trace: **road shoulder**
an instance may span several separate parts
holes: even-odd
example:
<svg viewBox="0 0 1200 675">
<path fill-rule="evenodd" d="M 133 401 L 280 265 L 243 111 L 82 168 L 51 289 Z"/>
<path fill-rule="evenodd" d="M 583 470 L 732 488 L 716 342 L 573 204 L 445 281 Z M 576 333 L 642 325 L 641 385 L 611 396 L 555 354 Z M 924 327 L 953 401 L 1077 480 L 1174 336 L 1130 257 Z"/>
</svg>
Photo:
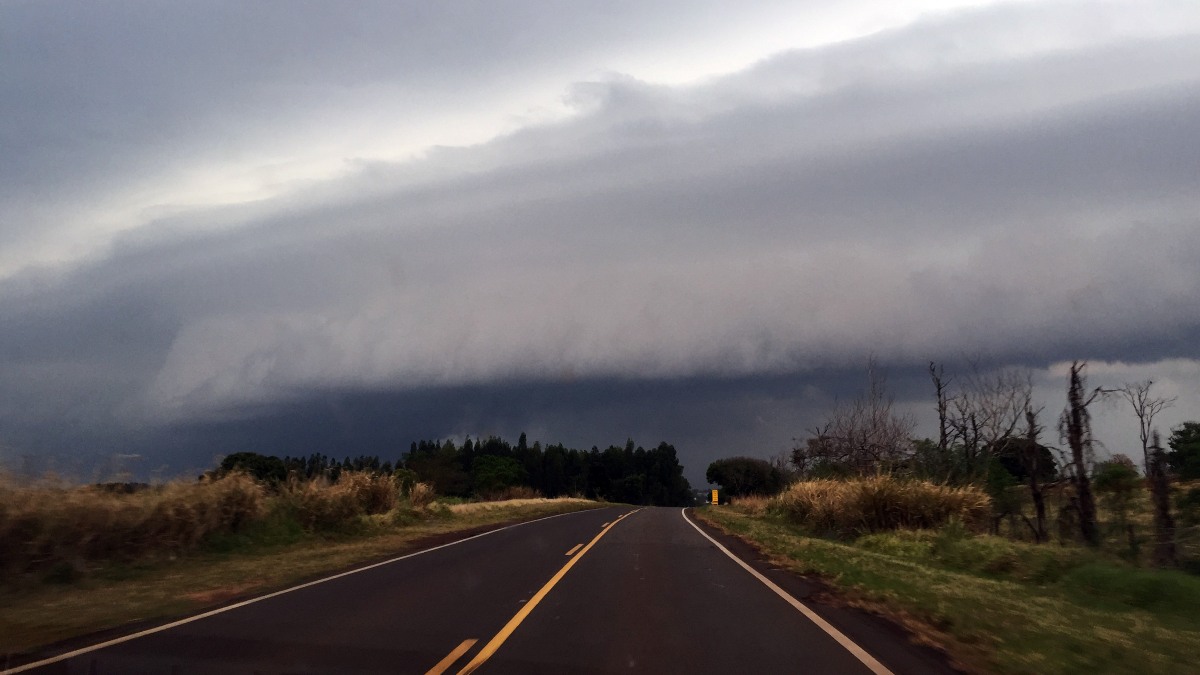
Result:
<svg viewBox="0 0 1200 675">
<path fill-rule="evenodd" d="M 744 562 L 801 602 L 852 640 L 863 647 L 895 673 L 942 673 L 949 675 L 965 673 L 969 671 L 957 665 L 944 650 L 922 641 L 921 637 L 893 618 L 855 605 L 853 600 L 833 586 L 815 576 L 796 573 L 773 560 L 754 542 L 727 531 L 698 515 L 697 509 L 689 508 L 686 512 L 690 520 Z"/>
</svg>

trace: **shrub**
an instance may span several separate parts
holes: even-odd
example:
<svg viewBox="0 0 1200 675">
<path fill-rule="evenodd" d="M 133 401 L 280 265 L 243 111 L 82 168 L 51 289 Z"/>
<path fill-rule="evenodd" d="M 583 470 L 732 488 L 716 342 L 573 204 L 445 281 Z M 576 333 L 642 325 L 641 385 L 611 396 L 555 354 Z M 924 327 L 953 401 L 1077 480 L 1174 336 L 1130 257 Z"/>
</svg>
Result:
<svg viewBox="0 0 1200 675">
<path fill-rule="evenodd" d="M 395 477 L 358 472 L 343 472 L 335 483 L 321 476 L 305 482 L 294 478 L 288 481 L 280 493 L 280 506 L 293 516 L 305 530 L 324 531 L 341 529 L 358 521 L 360 516 L 383 513 L 392 510 L 397 503 L 398 491 Z"/>
<path fill-rule="evenodd" d="M 991 505 L 990 499 L 984 491 L 974 486 L 954 487 L 917 480 L 906 480 L 887 475 L 846 480 L 814 480 L 795 483 L 771 502 L 771 509 L 782 514 L 792 521 L 818 533 L 844 536 L 905 528 L 938 528 L 956 518 L 969 527 L 978 527 L 986 521 Z"/>
<path fill-rule="evenodd" d="M 429 505 L 438 497 L 430 484 L 421 482 L 413 484 L 409 492 L 408 497 L 409 504 L 414 508 L 421 508 Z"/>
</svg>

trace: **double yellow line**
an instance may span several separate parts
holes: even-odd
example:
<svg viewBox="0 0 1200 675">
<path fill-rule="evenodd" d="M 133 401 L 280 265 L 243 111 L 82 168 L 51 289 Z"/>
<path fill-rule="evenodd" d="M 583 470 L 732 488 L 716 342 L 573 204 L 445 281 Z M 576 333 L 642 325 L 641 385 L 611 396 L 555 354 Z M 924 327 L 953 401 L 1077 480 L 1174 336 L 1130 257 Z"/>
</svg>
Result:
<svg viewBox="0 0 1200 675">
<path fill-rule="evenodd" d="M 642 509 L 637 509 L 621 516 L 607 525 L 585 546 L 575 555 L 570 558 L 566 563 L 509 621 L 480 651 L 476 656 L 459 671 L 458 675 L 465 675 L 473 672 L 487 661 L 511 635 L 532 611 L 548 594 L 551 590 L 567 573 L 600 539 L 623 519 Z"/>
</svg>

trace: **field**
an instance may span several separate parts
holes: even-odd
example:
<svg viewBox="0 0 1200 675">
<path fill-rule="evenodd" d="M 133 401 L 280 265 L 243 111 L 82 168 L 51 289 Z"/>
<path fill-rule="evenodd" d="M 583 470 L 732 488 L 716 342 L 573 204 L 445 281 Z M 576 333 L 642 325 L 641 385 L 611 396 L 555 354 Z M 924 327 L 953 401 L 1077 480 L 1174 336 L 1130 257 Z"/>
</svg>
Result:
<svg viewBox="0 0 1200 675">
<path fill-rule="evenodd" d="M 1112 527 L 1104 548 L 1093 550 L 1070 542 L 1038 544 L 988 533 L 990 526 L 956 516 L 924 527 L 873 527 L 870 513 L 844 507 L 841 519 L 854 527 L 811 527 L 822 522 L 796 516 L 794 490 L 776 499 L 750 498 L 726 506 L 697 509 L 699 518 L 755 544 L 776 563 L 800 573 L 819 576 L 835 588 L 842 601 L 888 615 L 908 626 L 922 640 L 942 647 L 963 668 L 971 672 L 1024 673 L 1193 673 L 1200 664 L 1195 648 L 1200 639 L 1200 577 L 1180 571 L 1147 569 L 1137 551 L 1129 552 L 1125 532 Z M 970 500 L 955 499 L 970 514 Z"/>
</svg>

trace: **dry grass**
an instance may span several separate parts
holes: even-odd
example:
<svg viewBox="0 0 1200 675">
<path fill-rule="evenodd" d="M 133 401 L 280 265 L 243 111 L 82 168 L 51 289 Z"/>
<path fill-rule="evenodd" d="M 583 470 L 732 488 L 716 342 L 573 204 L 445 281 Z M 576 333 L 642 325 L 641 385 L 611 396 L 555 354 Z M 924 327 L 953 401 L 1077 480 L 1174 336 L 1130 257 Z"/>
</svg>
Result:
<svg viewBox="0 0 1200 675">
<path fill-rule="evenodd" d="M 429 485 L 417 482 L 403 494 L 396 477 L 345 471 L 335 483 L 323 478 L 306 481 L 293 478 L 273 492 L 242 473 L 198 481 L 177 481 L 132 492 L 117 492 L 96 486 L 70 486 L 49 480 L 24 485 L 0 478 L 0 587 L 38 583 L 43 580 L 71 581 L 113 564 L 142 564 L 175 557 L 209 544 L 229 549 L 268 539 L 277 543 L 293 541 L 304 533 L 348 533 L 376 526 L 385 513 L 402 516 L 390 519 L 392 524 L 411 523 L 433 515 L 427 510 L 437 497 Z"/>
<path fill-rule="evenodd" d="M 954 487 L 924 481 L 908 480 L 886 475 L 852 480 L 817 480 L 797 482 L 771 501 L 766 508 L 784 515 L 792 521 L 818 533 L 848 535 L 906 528 L 936 528 L 956 519 L 971 528 L 984 524 L 990 513 L 991 499 L 983 490 L 974 486 Z"/>
<path fill-rule="evenodd" d="M 323 478 L 309 481 L 290 480 L 282 489 L 279 496 L 280 507 L 288 511 L 306 530 L 327 530 L 340 528 L 361 516 L 385 513 L 396 507 L 399 493 L 399 485 L 394 477 L 362 473 L 343 473 L 337 482 L 332 483 Z"/>
<path fill-rule="evenodd" d="M 450 512 L 456 515 L 474 514 L 491 510 L 501 510 L 516 507 L 523 507 L 558 504 L 564 505 L 575 504 L 593 504 L 593 501 L 581 498 L 569 497 L 548 498 L 537 497 L 535 498 L 513 499 L 502 501 L 476 502 L 450 505 L 448 508 Z"/>
<path fill-rule="evenodd" d="M 435 500 L 437 496 L 432 486 L 426 483 L 415 483 L 409 491 L 407 498 L 410 506 L 418 509 L 423 508 L 429 505 Z"/>
<path fill-rule="evenodd" d="M 94 487 L 68 487 L 46 483 L 21 487 L 10 481 L 0 482 L 0 571 L 7 577 L 56 569 L 63 575 L 97 560 L 129 560 L 175 554 L 191 549 L 213 533 L 234 532 L 262 516 L 268 506 L 264 489 L 245 475 L 235 474 L 216 480 L 191 483 L 176 482 L 130 494 L 119 494 Z"/>
<path fill-rule="evenodd" d="M 732 503 L 737 509 L 753 515 L 763 515 L 767 513 L 772 503 L 772 498 L 760 495 L 752 495 L 734 498 Z"/>
</svg>

